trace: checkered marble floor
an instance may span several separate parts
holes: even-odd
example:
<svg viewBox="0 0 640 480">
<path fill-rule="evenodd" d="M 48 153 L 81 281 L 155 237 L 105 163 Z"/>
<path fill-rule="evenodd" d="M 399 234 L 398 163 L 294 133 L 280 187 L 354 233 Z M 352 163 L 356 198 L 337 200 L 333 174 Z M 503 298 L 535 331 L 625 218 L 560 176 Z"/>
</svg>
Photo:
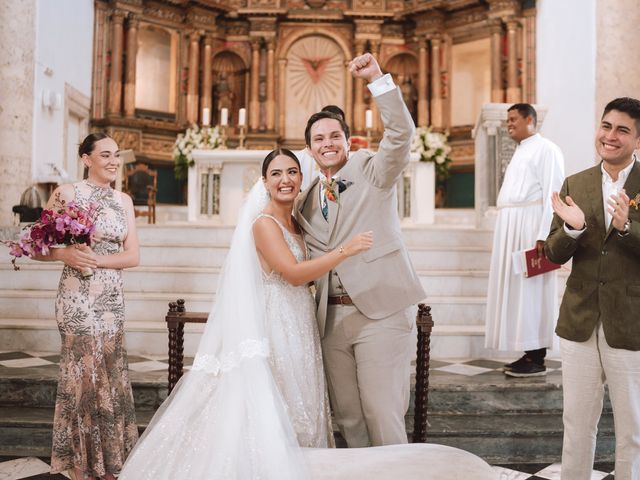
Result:
<svg viewBox="0 0 640 480">
<path fill-rule="evenodd" d="M 452 360 L 431 360 L 430 385 L 449 384 L 454 380 L 462 383 L 509 382 L 515 380 L 502 374 L 502 365 L 516 359 L 452 359 Z M 59 353 L 30 351 L 23 352 L 15 351 L 0 351 L 0 372 L 11 372 L 12 376 L 28 377 L 31 373 L 41 379 L 43 374 L 53 379 L 57 376 L 60 357 Z M 48 459 L 31 457 L 25 458 L 0 458 L 0 480 L 17 480 L 21 479 L 40 480 L 60 479 L 69 478 L 61 474 L 52 475 L 48 473 L 50 469 Z M 525 465 L 494 465 L 497 475 L 497 480 L 526 480 L 540 479 L 553 480 L 560 479 L 560 464 L 527 464 Z M 141 379 L 159 381 L 166 381 L 168 362 L 167 357 L 159 357 L 130 355 L 128 359 L 132 380 Z M 524 381 L 561 383 L 561 362 L 557 360 L 547 359 L 547 375 L 542 377 L 533 377 Z M 595 464 L 591 480 L 613 479 L 613 464 Z M 185 358 L 185 370 L 192 364 L 192 358 Z"/>
<path fill-rule="evenodd" d="M 487 375 L 502 374 L 502 368 L 504 364 L 512 361 L 515 359 L 502 359 L 498 360 L 486 359 L 454 359 L 450 360 L 431 360 L 430 373 L 432 380 L 437 382 L 438 378 L 444 376 L 457 375 L 467 377 L 477 377 L 479 382 Z M 44 367 L 48 370 L 54 371 L 59 363 L 60 357 L 59 353 L 30 351 L 21 352 L 17 351 L 0 351 L 0 367 L 15 369 L 29 369 L 39 367 Z M 168 371 L 168 360 L 166 356 L 146 356 L 128 355 L 129 369 L 133 372 L 143 373 L 150 372 Z M 558 374 L 562 368 L 559 360 L 546 359 L 547 374 Z M 187 357 L 184 360 L 185 370 L 188 370 L 194 359 Z"/>
<path fill-rule="evenodd" d="M 62 480 L 70 477 L 62 474 L 49 475 L 50 467 L 46 459 L 31 457 L 12 459 L 0 459 L 0 480 Z M 497 480 L 536 480 L 540 479 L 551 480 L 560 480 L 560 464 L 549 465 L 533 464 L 521 465 L 494 466 L 497 476 Z M 607 480 L 614 479 L 612 464 L 596 464 L 590 480 Z"/>
</svg>

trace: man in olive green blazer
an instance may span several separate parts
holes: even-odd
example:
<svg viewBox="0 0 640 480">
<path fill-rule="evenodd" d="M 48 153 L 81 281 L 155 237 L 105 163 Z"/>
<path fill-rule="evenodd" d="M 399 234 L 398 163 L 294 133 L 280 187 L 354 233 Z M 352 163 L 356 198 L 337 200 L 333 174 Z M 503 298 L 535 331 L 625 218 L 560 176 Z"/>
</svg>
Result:
<svg viewBox="0 0 640 480">
<path fill-rule="evenodd" d="M 640 209 L 640 164 L 635 158 L 634 149 L 640 148 L 640 100 L 619 97 L 606 106 L 595 140 L 596 149 L 602 160 L 601 164 L 566 178 L 560 193 L 553 193 L 554 220 L 544 248 L 547 257 L 558 264 L 574 260 L 561 306 L 556 332 L 561 338 L 564 405 L 564 435 L 562 461 L 562 479 L 578 480 L 591 478 L 598 421 L 602 410 L 604 383 L 608 383 L 615 422 L 616 436 L 616 479 L 640 479 Z"/>
<path fill-rule="evenodd" d="M 425 295 L 403 242 L 397 210 L 396 182 L 409 162 L 410 145 L 414 131 L 413 122 L 398 90 L 389 74 L 383 75 L 374 56 L 366 54 L 352 60 L 350 68 L 357 81 L 361 78 L 367 81 L 380 111 L 385 131 L 377 153 L 361 150 L 349 156 L 349 130 L 343 120 L 329 112 L 317 112 L 309 120 L 305 134 L 306 146 L 326 176 L 323 181 L 316 177 L 296 201 L 295 216 L 305 233 L 305 239 L 313 258 L 337 248 L 354 235 L 364 231 L 373 231 L 373 246 L 369 251 L 349 258 L 316 282 L 317 317 L 332 405 L 337 423 L 349 446 L 359 447 L 407 442 L 404 418 L 409 400 L 410 356 L 413 350 L 414 304 L 424 299 Z M 338 198 L 328 200 L 328 189 Z"/>
</svg>

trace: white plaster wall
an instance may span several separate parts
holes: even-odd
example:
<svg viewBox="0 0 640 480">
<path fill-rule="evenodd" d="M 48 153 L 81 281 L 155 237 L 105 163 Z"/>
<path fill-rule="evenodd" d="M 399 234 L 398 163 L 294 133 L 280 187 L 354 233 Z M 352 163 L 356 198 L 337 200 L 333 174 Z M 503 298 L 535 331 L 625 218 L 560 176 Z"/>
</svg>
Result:
<svg viewBox="0 0 640 480">
<path fill-rule="evenodd" d="M 62 103 L 58 109 L 46 109 L 42 104 L 43 91 L 50 91 L 60 95 L 64 103 L 65 82 L 88 97 L 91 97 L 91 90 L 94 8 L 93 0 L 36 0 L 36 38 L 34 104 L 34 126 L 32 168 L 34 180 L 44 180 L 54 172 L 46 164 L 53 163 L 60 168 L 65 165 L 64 130 L 64 109 Z"/>
<path fill-rule="evenodd" d="M 566 174 L 570 175 L 593 165 L 596 159 L 594 140 L 596 121 L 596 0 L 538 0 L 536 4 L 537 12 L 536 60 L 537 68 L 537 103 L 548 107 L 548 113 L 541 131 L 543 135 L 558 144 L 564 153 Z M 635 48 L 629 45 L 629 50 Z"/>
</svg>

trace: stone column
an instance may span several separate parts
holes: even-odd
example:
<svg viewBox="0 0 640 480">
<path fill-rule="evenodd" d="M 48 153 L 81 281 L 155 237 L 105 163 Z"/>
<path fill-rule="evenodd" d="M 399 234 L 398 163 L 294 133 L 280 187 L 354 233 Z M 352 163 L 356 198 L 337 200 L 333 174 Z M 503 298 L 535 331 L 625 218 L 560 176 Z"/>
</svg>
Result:
<svg viewBox="0 0 640 480">
<path fill-rule="evenodd" d="M 111 62 L 109 85 L 108 115 L 120 115 L 121 111 L 122 97 L 122 67 L 123 45 L 123 32 L 124 12 L 119 10 L 115 10 L 112 15 L 111 54 Z"/>
<path fill-rule="evenodd" d="M 194 31 L 189 34 L 189 47 L 188 70 L 187 99 L 186 120 L 190 123 L 194 123 L 198 121 L 198 87 L 199 67 L 198 63 L 199 55 L 199 46 L 200 32 Z M 216 118 L 212 111 L 212 118 Z"/>
<path fill-rule="evenodd" d="M 353 124 L 354 132 L 363 133 L 365 129 L 365 114 L 364 91 L 364 81 L 359 79 L 355 79 L 354 88 L 354 95 Z M 356 40 L 355 45 L 355 56 L 361 56 L 364 52 L 365 44 L 365 40 Z M 353 78 L 350 72 L 348 72 L 349 77 Z"/>
<path fill-rule="evenodd" d="M 501 103 L 505 101 L 504 96 L 502 70 L 502 33 L 503 29 L 501 19 L 494 19 L 491 24 L 490 28 L 491 34 L 491 101 L 494 103 Z"/>
<path fill-rule="evenodd" d="M 259 129 L 260 119 L 259 83 L 260 67 L 260 52 L 261 44 L 260 40 L 256 38 L 251 41 L 251 47 L 252 53 L 250 71 L 250 89 L 249 112 L 249 126 L 251 131 L 256 131 Z"/>
<path fill-rule="evenodd" d="M 378 107 L 373 97 L 369 108 L 372 110 L 373 122 L 373 131 L 378 132 L 382 131 L 382 125 Z M 371 52 L 379 63 L 380 44 L 380 40 L 371 40 L 370 42 Z"/>
<path fill-rule="evenodd" d="M 508 51 L 507 64 L 507 103 L 516 103 L 521 101 L 521 92 L 518 83 L 518 56 L 517 54 L 518 42 L 517 38 L 519 23 L 516 19 L 511 19 L 506 22 L 507 28 L 507 47 Z"/>
<path fill-rule="evenodd" d="M 441 39 L 439 34 L 435 34 L 430 38 L 431 48 L 431 125 L 438 128 L 443 126 L 441 87 L 441 71 L 440 67 L 441 59 Z"/>
<path fill-rule="evenodd" d="M 125 117 L 130 118 L 135 117 L 135 100 L 136 78 L 136 71 L 137 41 L 139 21 L 133 14 L 129 18 L 127 26 L 127 46 L 125 72 L 124 105 Z"/>
<path fill-rule="evenodd" d="M 275 91 L 275 38 L 267 39 L 267 80 L 266 92 L 267 96 L 266 103 L 266 128 L 269 132 L 275 130 L 276 118 Z M 285 94 L 284 89 L 280 89 L 281 94 Z"/>
<path fill-rule="evenodd" d="M 427 43 L 425 37 L 420 37 L 418 40 L 418 47 L 419 51 L 418 60 L 419 65 L 418 78 L 418 126 L 426 126 L 429 124 L 428 107 L 428 97 L 427 93 L 428 85 L 428 60 Z"/>
<path fill-rule="evenodd" d="M 282 98 L 281 96 L 280 106 L 284 107 L 285 104 L 284 95 L 286 95 L 285 89 L 286 87 L 286 66 L 287 62 L 286 58 L 282 58 L 278 60 L 278 73 L 279 91 L 281 92 Z M 278 114 L 278 132 L 280 136 L 284 136 L 286 127 L 284 109 L 285 108 L 280 108 Z"/>
<path fill-rule="evenodd" d="M 210 112 L 210 118 L 215 120 L 215 116 L 212 110 L 212 39 L 209 33 L 204 36 L 202 58 L 203 73 L 202 78 L 202 89 L 200 99 L 200 110 L 199 114 L 202 115 L 203 108 L 208 108 Z M 214 125 L 217 122 L 213 121 Z"/>
</svg>

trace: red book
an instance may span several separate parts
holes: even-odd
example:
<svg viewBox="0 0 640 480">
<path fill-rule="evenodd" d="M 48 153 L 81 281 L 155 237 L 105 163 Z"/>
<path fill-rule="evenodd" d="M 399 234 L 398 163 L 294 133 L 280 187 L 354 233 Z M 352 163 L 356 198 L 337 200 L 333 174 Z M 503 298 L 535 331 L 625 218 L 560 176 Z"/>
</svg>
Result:
<svg viewBox="0 0 640 480">
<path fill-rule="evenodd" d="M 537 250 L 534 246 L 534 248 L 524 251 L 525 266 L 524 273 L 523 271 L 525 277 L 531 277 L 561 268 L 561 265 L 551 261 L 545 256 L 538 257 Z"/>
</svg>

